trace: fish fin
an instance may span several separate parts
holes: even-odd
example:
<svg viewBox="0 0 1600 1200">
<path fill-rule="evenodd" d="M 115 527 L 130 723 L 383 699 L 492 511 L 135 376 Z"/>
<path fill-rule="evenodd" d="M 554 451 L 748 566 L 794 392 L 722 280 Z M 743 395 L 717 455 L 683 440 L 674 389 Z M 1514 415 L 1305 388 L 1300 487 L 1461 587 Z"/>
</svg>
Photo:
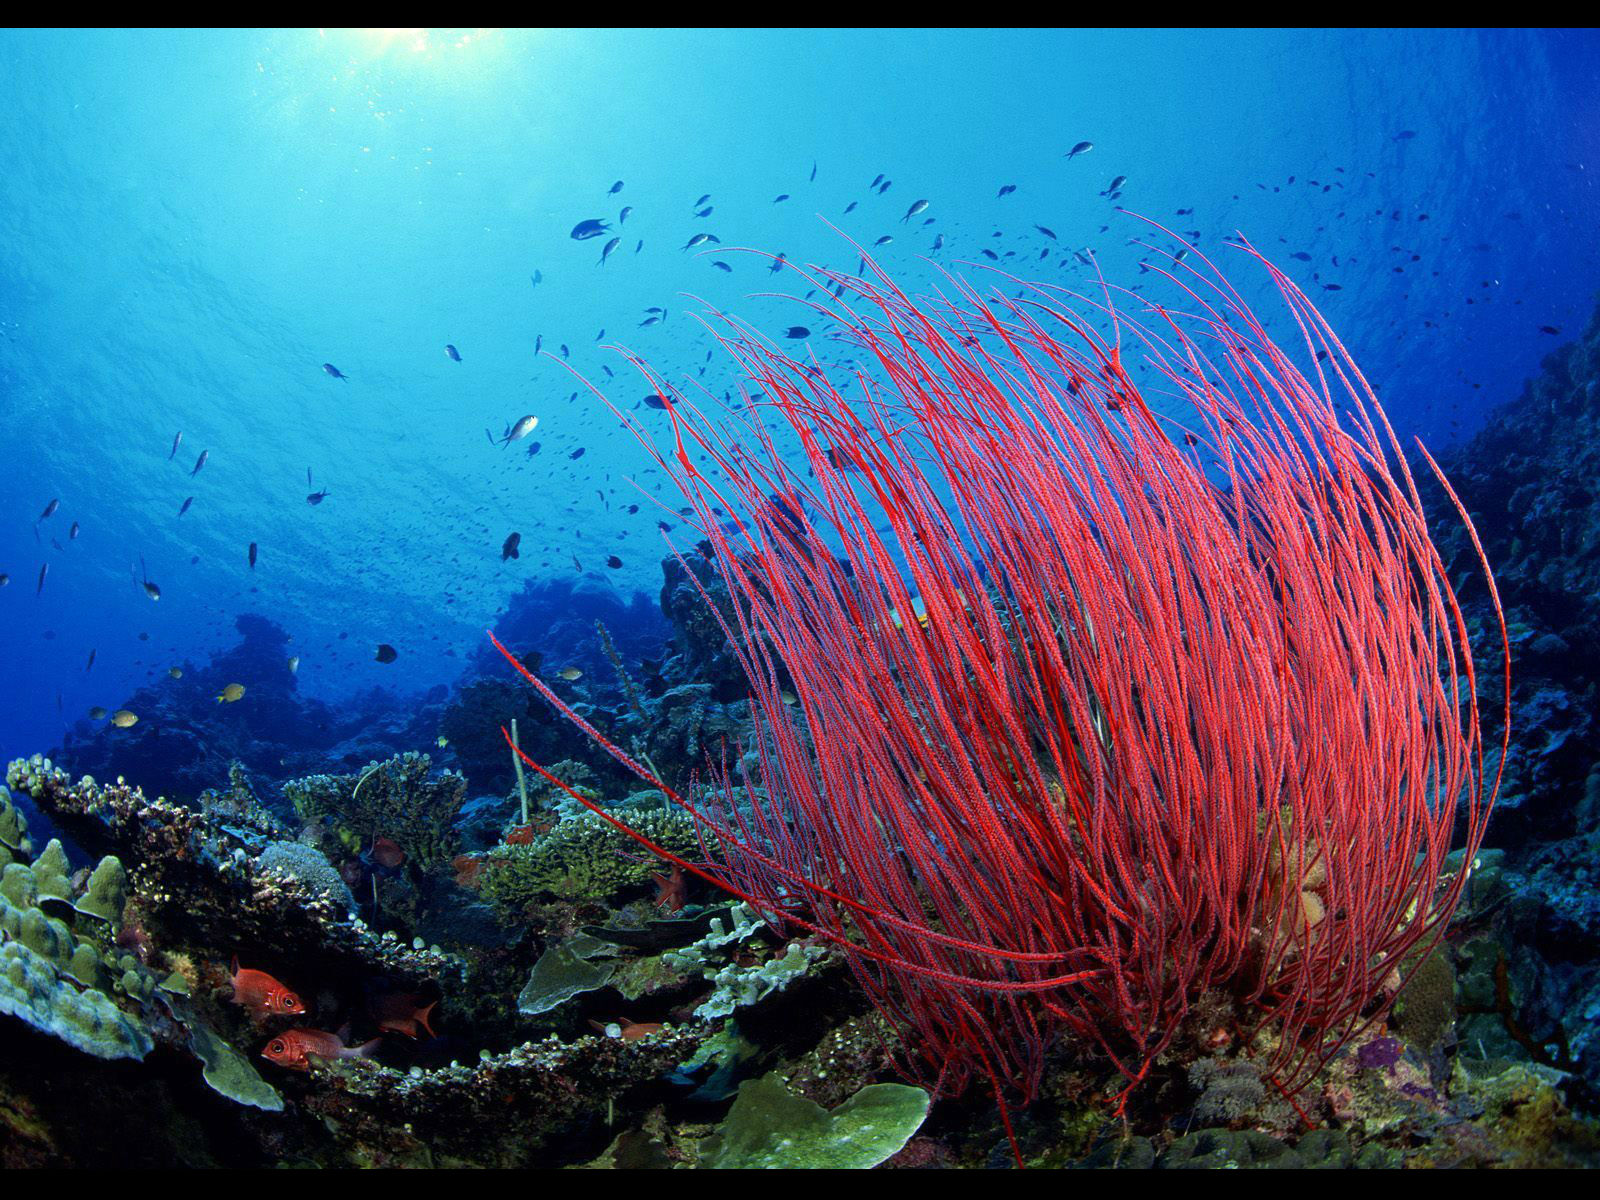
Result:
<svg viewBox="0 0 1600 1200">
<path fill-rule="evenodd" d="M 428 1033 L 430 1040 L 438 1036 L 432 1028 L 428 1018 L 438 1003 L 437 999 L 415 1014 L 414 1020 Z"/>
<path fill-rule="evenodd" d="M 380 1035 L 359 1046 L 348 1048 L 347 1054 L 354 1057 L 370 1058 L 381 1044 L 383 1039 Z"/>
</svg>

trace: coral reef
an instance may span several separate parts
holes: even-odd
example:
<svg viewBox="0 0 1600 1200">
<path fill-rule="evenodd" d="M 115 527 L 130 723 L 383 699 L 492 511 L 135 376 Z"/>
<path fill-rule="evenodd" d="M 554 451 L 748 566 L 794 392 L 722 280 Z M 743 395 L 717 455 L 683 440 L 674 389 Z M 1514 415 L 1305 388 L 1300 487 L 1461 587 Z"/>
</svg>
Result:
<svg viewBox="0 0 1600 1200">
<path fill-rule="evenodd" d="M 307 764 L 348 765 L 369 760 L 377 746 L 385 754 L 432 741 L 439 708 L 378 690 L 336 708 L 299 695 L 297 675 L 287 666 L 292 651 L 285 630 L 259 615 L 243 614 L 235 621 L 240 641 L 203 664 L 183 663 L 181 678 L 166 676 L 107 706 L 127 708 L 139 716 L 139 723 L 126 729 L 85 718 L 75 723 L 51 758 L 73 772 L 101 778 L 134 777 L 154 792 L 190 798 L 213 786 L 235 761 L 267 779 L 303 771 Z M 238 703 L 217 704 L 216 695 L 235 682 L 246 689 Z"/>
<path fill-rule="evenodd" d="M 1519 398 L 1493 412 L 1482 431 L 1444 460 L 1458 493 L 1470 511 L 1491 562 L 1513 642 L 1512 717 L 1515 738 L 1505 762 L 1506 779 L 1488 841 L 1462 933 L 1459 992 L 1463 1046 L 1486 1056 L 1506 1056 L 1569 1073 L 1568 1093 L 1592 1106 L 1600 1089 L 1600 1039 L 1594 1017 L 1600 1010 L 1600 839 L 1600 518 L 1595 481 L 1600 470 L 1600 318 L 1598 311 L 1578 338 L 1550 354 Z M 1484 636 L 1489 603 L 1480 585 L 1469 584 L 1462 594 L 1475 636 Z M 1474 551 L 1457 531 L 1438 535 L 1455 575 Z M 1498 669 L 1479 680 L 1482 695 L 1500 687 Z"/>
</svg>

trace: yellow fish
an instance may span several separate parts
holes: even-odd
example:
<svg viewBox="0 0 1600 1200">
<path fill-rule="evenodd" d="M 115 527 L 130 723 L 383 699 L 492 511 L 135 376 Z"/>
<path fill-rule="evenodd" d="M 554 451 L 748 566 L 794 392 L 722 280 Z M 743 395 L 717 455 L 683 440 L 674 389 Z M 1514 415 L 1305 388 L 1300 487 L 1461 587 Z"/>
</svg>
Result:
<svg viewBox="0 0 1600 1200">
<path fill-rule="evenodd" d="M 437 738 L 437 744 L 439 748 L 444 748 L 448 746 L 448 739 L 442 735 Z"/>
<path fill-rule="evenodd" d="M 567 667 L 559 673 L 561 678 L 569 682 L 575 682 L 583 677 L 583 672 L 579 669 L 575 667 Z"/>
<path fill-rule="evenodd" d="M 183 675 L 181 668 L 177 667 L 171 667 L 168 672 L 169 676 L 174 680 L 181 679 Z"/>
<path fill-rule="evenodd" d="M 90 709 L 88 714 L 91 719 L 96 721 L 105 719 L 109 712 L 103 707 L 99 706 L 95 706 Z"/>
<path fill-rule="evenodd" d="M 243 685 L 236 683 L 228 684 L 216 697 L 216 701 L 220 703 L 225 702 L 230 703 L 238 701 L 246 693 Z"/>
<path fill-rule="evenodd" d="M 139 719 L 137 715 L 129 710 L 123 709 L 112 714 L 111 719 L 112 724 L 119 728 L 128 728 L 137 723 Z"/>
<path fill-rule="evenodd" d="M 297 673 L 300 660 L 299 656 L 293 656 L 288 659 L 287 664 L 289 670 L 291 674 Z"/>
</svg>

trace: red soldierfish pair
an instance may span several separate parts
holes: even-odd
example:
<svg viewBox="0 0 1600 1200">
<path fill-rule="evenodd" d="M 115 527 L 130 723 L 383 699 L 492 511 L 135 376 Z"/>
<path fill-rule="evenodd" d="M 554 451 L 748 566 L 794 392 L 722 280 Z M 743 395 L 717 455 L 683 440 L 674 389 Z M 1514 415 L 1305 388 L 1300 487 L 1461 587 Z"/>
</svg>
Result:
<svg viewBox="0 0 1600 1200">
<path fill-rule="evenodd" d="M 382 1038 L 376 1038 L 358 1047 L 347 1047 L 340 1035 L 307 1028 L 296 1028 L 281 1033 L 268 1042 L 261 1052 L 263 1057 L 285 1068 L 303 1071 L 310 1070 L 309 1056 L 314 1056 L 325 1059 L 368 1058 L 380 1043 Z"/>
<path fill-rule="evenodd" d="M 262 971 L 240 968 L 236 956 L 233 961 L 233 973 L 230 980 L 233 991 L 232 1000 L 257 1018 L 284 1014 L 303 1014 L 306 1010 L 299 997 L 271 975 Z"/>
</svg>

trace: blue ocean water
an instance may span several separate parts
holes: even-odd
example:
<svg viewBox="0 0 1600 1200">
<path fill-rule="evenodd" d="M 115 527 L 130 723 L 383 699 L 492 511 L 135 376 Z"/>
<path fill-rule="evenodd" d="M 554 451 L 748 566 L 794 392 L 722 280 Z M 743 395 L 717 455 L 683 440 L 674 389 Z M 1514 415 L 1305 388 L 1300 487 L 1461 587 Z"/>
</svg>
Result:
<svg viewBox="0 0 1600 1200">
<path fill-rule="evenodd" d="M 1091 251 L 1109 279 L 1137 285 L 1143 229 L 1118 206 L 1158 219 L 1224 264 L 1248 298 L 1265 300 L 1266 280 L 1221 242 L 1242 231 L 1310 292 L 1368 373 L 1400 429 L 1440 446 L 1471 433 L 1589 313 L 1597 274 L 1600 43 L 1592 33 L 311 30 L 307 31 L 0 33 L 0 419 L 7 453 L 0 488 L 0 753 L 47 750 L 88 711 L 234 643 L 237 616 L 259 612 L 292 634 L 302 693 L 336 704 L 379 685 L 405 694 L 456 681 L 509 597 L 532 577 L 655 594 L 664 548 L 648 498 L 666 483 L 575 371 L 631 410 L 648 390 L 609 345 L 719 394 L 738 378 L 695 313 L 714 305 L 773 335 L 797 321 L 793 303 L 763 293 L 791 289 L 740 247 L 853 270 L 857 239 L 910 290 L 997 260 L 1015 274 L 1083 287 L 1093 278 L 1072 251 Z M 502 448 L 486 439 L 527 413 L 541 420 L 532 437 Z M 613 227 L 591 241 L 569 236 L 591 218 Z M 522 534 L 521 558 L 501 558 L 510 531 Z"/>
</svg>

